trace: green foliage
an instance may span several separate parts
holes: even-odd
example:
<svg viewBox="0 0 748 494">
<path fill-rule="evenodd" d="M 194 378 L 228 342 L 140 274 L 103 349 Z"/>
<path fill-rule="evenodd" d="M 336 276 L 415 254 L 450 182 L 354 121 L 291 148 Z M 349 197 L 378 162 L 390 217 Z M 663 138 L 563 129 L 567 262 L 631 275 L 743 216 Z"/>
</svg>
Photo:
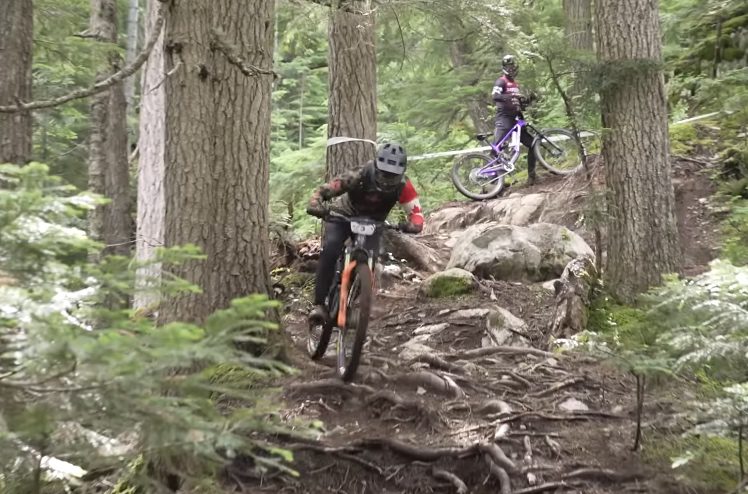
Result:
<svg viewBox="0 0 748 494">
<path fill-rule="evenodd" d="M 264 343 L 267 331 L 275 329 L 265 316 L 276 304 L 259 295 L 234 300 L 229 307 L 213 314 L 201 325 L 175 322 L 157 328 L 155 321 L 132 310 L 104 310 L 100 300 L 111 297 L 130 298 L 138 264 L 119 257 L 105 258 L 98 266 L 88 263 L 86 253 L 95 247 L 76 226 L 93 202 L 48 175 L 44 165 L 32 164 L 23 168 L 4 164 L 0 170 L 5 187 L 0 190 L 0 255 L 4 276 L 0 288 L 0 393 L 0 480 L 4 492 L 62 492 L 59 481 L 80 483 L 80 473 L 55 474 L 47 459 L 40 464 L 40 457 L 61 459 L 84 470 L 111 469 L 127 477 L 126 486 L 140 486 L 150 493 L 156 488 L 146 469 L 135 468 L 141 457 L 193 482 L 201 482 L 231 457 L 249 455 L 259 470 L 287 469 L 288 453 L 258 440 L 257 432 L 282 430 L 265 384 L 269 378 L 290 371 L 285 365 L 239 351 L 241 343 Z M 194 247 L 159 251 L 156 262 L 171 264 L 202 256 Z M 161 284 L 162 296 L 167 297 L 193 287 L 180 280 L 167 277 Z M 227 414 L 216 408 L 215 397 L 231 398 L 237 405 Z M 221 370 L 230 369 L 231 379 L 215 379 Z"/>
<path fill-rule="evenodd" d="M 723 255 L 732 263 L 743 266 L 748 265 L 748 200 L 742 199 L 735 199 L 733 203 L 730 214 L 723 224 L 724 240 L 722 251 Z M 741 194 L 746 191 L 746 178 L 739 181 L 733 182 L 741 185 Z"/>
<path fill-rule="evenodd" d="M 645 463 L 655 465 L 664 470 L 671 469 L 679 480 L 690 487 L 690 492 L 717 493 L 731 492 L 735 487 L 739 474 L 739 469 L 736 444 L 733 440 L 722 437 L 689 434 L 682 436 L 672 436 L 655 438 L 646 444 L 642 452 L 642 458 Z"/>
</svg>

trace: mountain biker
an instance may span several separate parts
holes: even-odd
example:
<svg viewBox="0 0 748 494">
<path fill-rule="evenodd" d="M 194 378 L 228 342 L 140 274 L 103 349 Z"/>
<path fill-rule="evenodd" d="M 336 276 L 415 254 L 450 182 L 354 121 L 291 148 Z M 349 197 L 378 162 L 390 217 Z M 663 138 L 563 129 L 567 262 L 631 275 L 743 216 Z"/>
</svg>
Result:
<svg viewBox="0 0 748 494">
<path fill-rule="evenodd" d="M 495 143 L 499 142 L 515 124 L 517 117 L 524 118 L 522 112 L 523 106 L 530 103 L 531 99 L 522 95 L 520 88 L 515 79 L 519 69 L 518 64 L 513 55 L 505 55 L 502 60 L 502 75 L 496 80 L 492 92 L 492 96 L 496 106 L 495 134 L 494 135 Z M 536 156 L 530 149 L 532 144 L 532 136 L 523 127 L 520 137 L 521 143 L 528 148 L 528 178 L 527 185 L 533 185 L 536 181 Z"/>
<path fill-rule="evenodd" d="M 417 192 L 405 173 L 407 166 L 407 155 L 405 149 L 397 142 L 386 142 L 378 148 L 375 160 L 367 162 L 361 169 L 346 173 L 317 188 L 311 197 L 307 210 L 308 214 L 325 219 L 331 210 L 349 216 L 361 216 L 380 221 L 384 221 L 395 204 L 399 203 L 408 216 L 408 220 L 398 225 L 401 232 L 418 234 L 422 230 L 424 221 Z M 324 303 L 334 276 L 335 265 L 343 250 L 345 241 L 351 234 L 350 223 L 327 221 L 325 225 L 325 235 L 316 274 L 314 301 L 315 307 L 309 315 L 310 319 L 327 320 L 329 316 Z M 378 231 L 376 235 L 371 238 L 373 250 L 377 253 L 382 231 Z M 328 207 L 324 202 L 336 198 Z"/>
</svg>

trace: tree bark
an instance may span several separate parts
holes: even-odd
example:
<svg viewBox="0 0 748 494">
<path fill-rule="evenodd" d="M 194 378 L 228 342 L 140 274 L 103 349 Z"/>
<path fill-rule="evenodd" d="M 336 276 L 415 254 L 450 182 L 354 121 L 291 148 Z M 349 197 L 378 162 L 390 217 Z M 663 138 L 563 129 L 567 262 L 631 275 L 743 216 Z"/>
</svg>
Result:
<svg viewBox="0 0 748 494">
<path fill-rule="evenodd" d="M 607 84 L 601 90 L 602 123 L 604 128 L 602 153 L 606 167 L 608 193 L 608 251 L 606 269 L 607 284 L 613 295 L 624 301 L 632 301 L 635 295 L 661 282 L 661 274 L 675 271 L 679 250 L 669 155 L 668 128 L 664 82 L 660 65 L 662 61 L 658 4 L 657 0 L 599 0 L 596 9 L 599 60 L 608 70 Z"/>
<path fill-rule="evenodd" d="M 126 106 L 123 83 L 119 82 L 93 96 L 91 104 L 91 128 L 89 158 L 89 188 L 94 192 L 105 196 L 110 200 L 108 204 L 96 207 L 89 215 L 89 232 L 93 238 L 106 244 L 102 254 L 129 255 L 133 228 L 130 212 L 129 168 L 128 159 L 126 117 Z M 117 9 L 116 0 L 91 0 L 91 12 L 90 31 L 96 40 L 109 45 L 109 69 L 99 74 L 97 78 L 101 80 L 118 71 L 121 67 L 122 61 L 116 50 L 117 46 Z"/>
<path fill-rule="evenodd" d="M 137 54 L 139 34 L 139 0 L 129 0 L 127 24 L 126 54 L 125 59 L 127 64 L 131 64 Z M 127 103 L 128 111 L 131 115 L 135 115 L 134 108 L 135 84 L 135 78 L 131 77 L 125 80 L 125 96 Z"/>
<path fill-rule="evenodd" d="M 0 106 L 16 104 L 20 101 L 27 102 L 31 100 L 32 92 L 33 15 L 33 0 L 1 0 L 0 5 Z M 32 119 L 29 111 L 20 111 L 13 113 L 0 113 L 0 163 L 9 163 L 24 164 L 31 160 L 32 148 Z"/>
<path fill-rule="evenodd" d="M 588 318 L 588 310 L 592 293 L 596 283 L 598 275 L 593 258 L 588 257 L 581 257 L 573 260 L 566 266 L 560 279 L 554 283 L 555 293 L 555 308 L 549 327 L 549 336 L 556 338 L 568 338 L 586 329 Z"/>
<path fill-rule="evenodd" d="M 183 320 L 200 322 L 211 313 L 227 306 L 232 299 L 252 293 L 269 293 L 269 250 L 268 227 L 270 123 L 272 72 L 245 75 L 227 53 L 226 45 L 246 62 L 267 72 L 272 69 L 274 0 L 183 0 L 172 5 L 164 43 L 166 71 L 170 72 L 181 63 L 182 67 L 167 77 L 164 83 L 166 109 L 164 161 L 164 189 L 165 207 L 164 240 L 167 247 L 191 243 L 200 247 L 206 256 L 205 260 L 188 263 L 169 270 L 200 287 L 201 293 L 181 296 L 159 306 L 160 322 Z"/>
<path fill-rule="evenodd" d="M 142 263 L 151 263 L 156 249 L 164 245 L 164 222 L 165 218 L 164 179 L 165 102 L 164 82 L 167 77 L 164 64 L 164 36 L 163 30 L 142 70 L 138 150 L 139 148 L 138 175 L 136 249 L 136 259 Z M 160 270 L 160 265 L 150 264 L 138 271 L 138 284 L 142 287 L 158 283 Z M 145 24 L 146 38 L 150 37 L 155 26 L 158 10 L 163 4 L 158 0 L 148 0 L 146 20 Z M 134 306 L 142 310 L 159 302 L 154 292 L 137 291 L 134 298 Z"/>
<path fill-rule="evenodd" d="M 563 7 L 565 18 L 565 33 L 571 47 L 576 50 L 583 51 L 590 51 L 594 50 L 593 39 L 592 0 L 563 0 Z"/>
<path fill-rule="evenodd" d="M 332 2 L 329 29 L 329 92 L 328 137 L 349 137 L 376 141 L 376 71 L 375 26 L 374 13 L 371 8 L 371 0 L 350 0 L 348 1 Z M 359 166 L 374 157 L 375 146 L 367 142 L 354 141 L 336 144 L 327 148 L 326 164 L 328 178 L 338 175 L 342 172 Z"/>
</svg>

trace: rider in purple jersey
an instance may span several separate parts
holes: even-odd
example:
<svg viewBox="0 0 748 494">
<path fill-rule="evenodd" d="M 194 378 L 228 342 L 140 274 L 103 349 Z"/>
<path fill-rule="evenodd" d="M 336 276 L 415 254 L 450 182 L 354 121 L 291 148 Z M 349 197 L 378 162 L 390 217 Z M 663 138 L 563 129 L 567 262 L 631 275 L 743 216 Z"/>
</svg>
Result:
<svg viewBox="0 0 748 494">
<path fill-rule="evenodd" d="M 525 97 L 521 94 L 519 86 L 515 79 L 518 72 L 518 65 L 513 55 L 505 55 L 502 60 L 502 75 L 496 80 L 492 92 L 492 96 L 496 106 L 496 115 L 494 139 L 497 144 L 514 125 L 517 117 L 524 118 L 522 114 L 522 101 Z M 532 137 L 524 127 L 520 135 L 521 143 L 528 148 L 528 185 L 533 185 L 536 181 L 536 155 L 531 151 Z"/>
</svg>

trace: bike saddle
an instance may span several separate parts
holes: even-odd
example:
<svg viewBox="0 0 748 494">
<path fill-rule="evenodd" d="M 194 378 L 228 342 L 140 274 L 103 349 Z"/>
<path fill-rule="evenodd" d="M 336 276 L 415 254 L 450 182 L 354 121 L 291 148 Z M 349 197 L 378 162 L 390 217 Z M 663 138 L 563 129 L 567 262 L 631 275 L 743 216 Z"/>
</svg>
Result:
<svg viewBox="0 0 748 494">
<path fill-rule="evenodd" d="M 480 133 L 475 136 L 477 140 L 482 141 L 486 140 L 486 138 L 490 135 L 488 134 Z"/>
</svg>

